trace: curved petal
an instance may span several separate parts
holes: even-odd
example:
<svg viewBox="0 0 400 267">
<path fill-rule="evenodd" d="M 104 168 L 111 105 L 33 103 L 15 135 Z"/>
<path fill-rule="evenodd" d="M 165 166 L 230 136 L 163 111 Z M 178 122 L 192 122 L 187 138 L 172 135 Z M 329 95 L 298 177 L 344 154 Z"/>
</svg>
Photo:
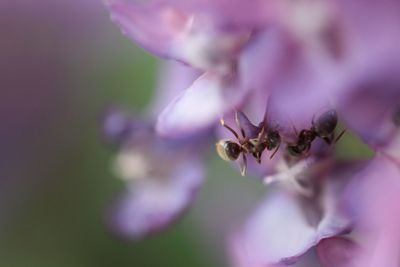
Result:
<svg viewBox="0 0 400 267">
<path fill-rule="evenodd" d="M 400 7 L 400 2 L 395 0 L 386 0 L 382 1 L 372 0 L 362 1 L 358 0 L 348 1 L 340 0 L 336 2 L 338 13 L 346 35 L 346 56 L 343 69 L 346 74 L 347 84 L 339 90 L 336 89 L 334 93 L 337 97 L 338 107 L 346 120 L 346 124 L 359 135 L 367 143 L 378 149 L 383 147 L 391 141 L 395 129 L 392 119 L 396 111 L 400 109 L 400 92 L 399 88 L 400 82 L 399 75 L 400 59 L 397 45 L 400 39 L 400 33 L 397 26 L 400 22 L 400 15 L 398 11 Z"/>
<path fill-rule="evenodd" d="M 106 5 L 110 11 L 112 20 L 122 29 L 123 33 L 136 42 L 142 47 L 150 52 L 162 57 L 173 58 L 178 60 L 182 60 L 174 48 L 175 43 L 183 33 L 190 22 L 189 16 L 175 9 L 160 4 L 156 5 L 147 5 L 139 1 L 119 0 L 105 0 Z"/>
<path fill-rule="evenodd" d="M 159 117 L 157 122 L 156 129 L 161 135 L 170 136 L 194 133 L 199 130 L 209 127 L 220 119 L 223 114 L 234 108 L 241 102 L 246 92 L 237 88 L 236 76 L 224 77 L 211 73 L 205 73 L 192 84 L 188 89 L 183 92 L 171 103 L 166 107 Z"/>
<path fill-rule="evenodd" d="M 267 266 L 271 264 L 281 263 L 290 264 L 298 261 L 299 257 L 306 253 L 323 239 L 350 232 L 354 223 L 354 214 L 348 211 L 344 203 L 345 199 L 344 189 L 348 187 L 349 182 L 359 170 L 363 163 L 336 163 L 335 166 L 326 161 L 323 165 L 316 165 L 314 172 L 307 174 L 314 179 L 314 194 L 304 196 L 295 191 L 290 191 L 277 186 L 273 192 L 269 192 L 266 198 L 243 228 L 234 238 L 234 249 L 240 253 L 239 257 L 249 262 L 249 266 Z M 323 177 L 328 171 L 329 177 Z"/>
<path fill-rule="evenodd" d="M 116 232 L 127 238 L 140 239 L 156 232 L 163 230 L 176 220 L 186 209 L 193 200 L 204 178 L 203 166 L 200 162 L 193 159 L 190 159 L 178 165 L 169 177 L 147 177 L 143 180 L 135 181 L 129 189 L 120 200 L 111 215 L 111 223 Z"/>
<path fill-rule="evenodd" d="M 153 102 L 152 103 L 148 110 L 150 114 L 154 114 L 154 117 L 158 116 L 165 107 L 179 94 L 184 90 L 188 88 L 201 74 L 198 70 L 174 61 L 169 61 L 169 62 L 162 64 L 160 70 L 160 74 L 158 80 L 158 84 Z"/>
<path fill-rule="evenodd" d="M 323 223 L 318 223 L 318 212 L 315 208 L 311 208 L 309 203 L 305 203 L 300 199 L 294 195 L 283 192 L 275 192 L 270 194 L 235 239 L 243 258 L 249 262 L 249 266 L 268 266 L 268 264 L 281 263 L 290 264 L 295 262 L 312 247 L 316 245 L 322 238 L 335 235 L 347 228 L 348 224 L 333 222 L 329 224 Z"/>
<path fill-rule="evenodd" d="M 400 67 L 400 60 L 392 56 L 391 60 L 388 57 L 374 60 L 370 62 L 374 66 L 369 66 L 366 70 L 362 69 L 350 79 L 352 79 L 346 87 L 337 92 L 338 100 L 338 109 L 343 115 L 347 126 L 359 135 L 366 143 L 371 145 L 376 148 L 384 147 L 393 139 L 399 128 L 396 124 L 394 119 L 396 114 L 400 108 L 400 80 L 398 71 Z"/>
<path fill-rule="evenodd" d="M 378 155 L 362 170 L 347 191 L 348 197 L 347 206 L 351 207 L 352 212 L 357 216 L 357 231 L 360 237 L 358 243 L 360 248 L 359 253 L 354 255 L 357 261 L 355 267 L 368 267 L 381 266 L 394 267 L 399 266 L 400 236 L 399 224 L 400 222 L 400 209 L 398 204 L 400 200 L 400 167 L 393 162 L 382 156 Z"/>
<path fill-rule="evenodd" d="M 171 4 L 178 6 L 190 12 L 203 13 L 209 14 L 218 24 L 223 24 L 232 26 L 243 25 L 251 27 L 256 27 L 262 25 L 265 21 L 268 15 L 272 13 L 271 8 L 271 4 L 266 1 L 260 0 L 245 1 L 241 0 L 187 0 L 183 1 L 179 0 L 166 0 Z"/>
</svg>

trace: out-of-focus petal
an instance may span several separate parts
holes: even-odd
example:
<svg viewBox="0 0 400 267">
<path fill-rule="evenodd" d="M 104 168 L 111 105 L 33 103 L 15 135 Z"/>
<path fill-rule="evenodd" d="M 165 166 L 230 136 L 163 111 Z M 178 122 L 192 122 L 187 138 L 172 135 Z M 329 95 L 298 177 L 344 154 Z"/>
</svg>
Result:
<svg viewBox="0 0 400 267">
<path fill-rule="evenodd" d="M 143 2 L 131 0 L 105 0 L 105 3 L 111 13 L 111 18 L 115 23 L 119 25 L 123 32 L 125 34 L 136 42 L 142 47 L 150 52 L 162 57 L 173 58 L 179 60 L 183 60 L 173 47 L 182 36 L 190 23 L 190 16 L 171 7 L 159 4 L 144 4 Z"/>
<path fill-rule="evenodd" d="M 400 40 L 400 33 L 397 26 L 400 22 L 400 15 L 398 11 L 400 7 L 400 2 L 395 0 L 387 0 L 381 1 L 371 0 L 363 1 L 357 0 L 347 1 L 338 0 L 335 4 L 338 10 L 337 14 L 340 20 L 345 37 L 345 56 L 342 61 L 343 64 L 341 68 L 347 81 L 331 93 L 335 95 L 338 111 L 342 114 L 348 127 L 361 136 L 364 141 L 378 150 L 382 148 L 392 140 L 395 130 L 392 120 L 395 111 L 399 109 L 400 104 L 399 75 L 400 59 L 398 51 L 398 44 Z"/>
<path fill-rule="evenodd" d="M 223 114 L 231 110 L 240 104 L 246 92 L 243 90 L 237 90 L 237 84 L 236 77 L 224 77 L 211 73 L 206 73 L 195 81 L 188 89 L 183 92 L 171 103 L 166 107 L 159 117 L 156 128 L 159 133 L 163 135 L 170 136 L 192 133 L 210 126 L 221 118 Z"/>
<path fill-rule="evenodd" d="M 213 19 L 207 14 L 190 12 L 175 4 L 169 4 L 162 1 L 147 3 L 142 3 L 132 0 L 107 0 L 106 3 L 110 10 L 113 21 L 119 25 L 125 34 L 136 42 L 145 49 L 158 56 L 174 59 L 188 64 L 198 69 L 207 70 L 211 69 L 218 72 L 226 73 L 230 71 L 241 49 L 246 43 L 250 36 L 251 28 L 243 27 L 239 28 L 217 25 Z"/>
<path fill-rule="evenodd" d="M 344 231 L 349 226 L 348 222 L 331 220 L 331 223 L 321 223 L 324 219 L 320 220 L 321 213 L 316 207 L 312 208 L 309 203 L 305 202 L 300 198 L 287 192 L 275 192 L 270 194 L 242 230 L 235 238 L 235 246 L 241 246 L 236 248 L 242 255 L 241 259 L 246 259 L 250 266 L 268 266 L 268 264 L 281 263 L 289 264 L 295 262 L 312 247 L 316 245 L 322 238 L 333 236 Z M 326 215 L 323 211 L 322 216 Z"/>
<path fill-rule="evenodd" d="M 231 26 L 254 27 L 259 27 L 263 25 L 268 17 L 273 13 L 272 5 L 269 1 L 257 0 L 248 1 L 238 0 L 184 0 L 186 1 L 178 0 L 165 0 L 170 4 L 178 7 L 192 13 L 207 14 L 219 25 Z"/>
<path fill-rule="evenodd" d="M 320 261 L 323 267 L 350 267 L 355 266 L 354 257 L 356 255 L 358 247 L 357 247 L 356 243 L 349 239 L 344 237 L 331 237 L 333 238 L 322 239 L 318 244 L 316 248 Z"/>
<path fill-rule="evenodd" d="M 160 74 L 158 80 L 158 85 L 156 89 L 154 100 L 148 109 L 148 113 L 154 115 L 154 117 L 158 116 L 163 109 L 179 94 L 184 90 L 188 88 L 201 74 L 198 70 L 173 61 L 169 61 L 169 62 L 162 64 L 160 70 Z"/>
<path fill-rule="evenodd" d="M 400 58 L 396 59 L 393 55 L 391 59 L 387 57 L 375 60 L 370 62 L 374 66 L 369 66 L 365 69 L 361 69 L 357 73 L 353 73 L 353 76 L 347 86 L 336 92 L 338 108 L 340 112 L 345 120 L 347 126 L 360 135 L 363 140 L 367 143 L 378 149 L 387 145 L 394 137 L 398 133 L 399 127 L 395 125 L 394 118 L 400 107 L 400 77 L 398 73 L 400 66 Z"/>
<path fill-rule="evenodd" d="M 194 199 L 195 195 L 203 180 L 204 176 L 202 164 L 194 159 L 190 159 L 179 163 L 169 177 L 143 177 L 142 180 L 136 181 L 117 204 L 116 208 L 112 214 L 111 222 L 116 232 L 127 238 L 140 239 L 153 233 L 163 230 L 178 218 L 186 209 Z"/>
<path fill-rule="evenodd" d="M 134 134 L 142 133 L 145 131 L 149 131 L 152 127 L 151 123 L 143 121 L 133 117 L 132 115 L 117 107 L 110 107 L 106 110 L 105 110 L 101 118 L 102 129 L 102 133 L 104 140 L 108 142 L 113 144 L 120 145 L 124 143 L 128 139 L 132 138 Z"/>
<path fill-rule="evenodd" d="M 313 118 L 317 118 L 322 113 L 333 108 L 333 102 L 329 94 L 329 89 L 334 88 L 340 84 L 340 80 L 335 71 L 331 66 L 323 61 L 319 61 L 309 57 L 300 51 L 296 51 L 290 60 L 280 73 L 276 75 L 272 81 L 267 86 L 271 86 L 271 92 L 267 106 L 267 121 L 276 125 L 283 134 L 289 135 L 294 133 L 294 127 L 299 131 L 303 129 L 310 129 Z"/>
<path fill-rule="evenodd" d="M 400 194 L 400 167 L 388 158 L 378 155 L 360 172 L 348 190 L 348 206 L 351 207 L 352 212 L 357 215 L 357 222 L 358 243 L 360 247 L 359 253 L 355 254 L 356 260 L 355 267 L 373 267 L 378 266 L 397 267 L 400 263 L 398 255 L 400 248 L 400 232 L 399 228 L 400 218 L 399 198 Z"/>
</svg>

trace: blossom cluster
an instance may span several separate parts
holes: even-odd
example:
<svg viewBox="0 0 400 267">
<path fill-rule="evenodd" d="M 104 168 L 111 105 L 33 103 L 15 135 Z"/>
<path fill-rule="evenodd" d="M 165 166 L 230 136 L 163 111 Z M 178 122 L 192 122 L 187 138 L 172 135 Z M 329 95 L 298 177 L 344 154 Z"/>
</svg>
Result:
<svg viewBox="0 0 400 267">
<path fill-rule="evenodd" d="M 119 111 L 112 110 L 105 119 L 104 130 L 108 138 L 117 143 L 120 150 L 115 162 L 117 174 L 126 181 L 128 189 L 112 217 L 113 225 L 128 237 L 141 238 L 163 229 L 177 219 L 192 201 L 204 178 L 202 158 L 212 139 L 216 137 L 217 151 L 223 159 L 237 161 L 242 174 L 250 173 L 260 178 L 260 186 L 267 185 L 268 191 L 265 198 L 248 221 L 227 239 L 233 267 L 254 267 L 308 263 L 304 266 L 399 266 L 400 231 L 396 227 L 400 220 L 400 210 L 397 204 L 400 194 L 400 63 L 399 43 L 400 2 L 395 0 L 195 0 L 105 0 L 112 19 L 122 30 L 124 34 L 150 53 L 167 60 L 157 97 L 150 109 L 151 120 L 139 121 Z M 347 160 L 337 158 L 333 150 L 343 135 L 352 133 L 374 151 L 372 157 Z"/>
</svg>

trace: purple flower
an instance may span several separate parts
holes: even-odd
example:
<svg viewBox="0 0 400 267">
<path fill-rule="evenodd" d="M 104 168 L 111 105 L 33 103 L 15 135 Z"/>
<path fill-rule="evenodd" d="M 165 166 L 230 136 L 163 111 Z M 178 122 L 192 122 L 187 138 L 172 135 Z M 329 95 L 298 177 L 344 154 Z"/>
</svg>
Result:
<svg viewBox="0 0 400 267">
<path fill-rule="evenodd" d="M 400 38 L 396 25 L 400 22 L 399 4 L 396 0 L 341 1 L 292 1 L 234 1 L 240 9 L 226 1 L 157 1 L 145 4 L 120 0 L 106 2 L 114 19 L 129 37 L 154 54 L 179 61 L 204 73 L 177 95 L 159 115 L 156 129 L 161 135 L 183 136 L 214 125 L 218 118 L 224 118 L 216 134 L 222 139 L 216 147 L 222 158 L 237 160 L 243 175 L 247 169 L 270 187 L 266 197 L 254 214 L 239 230 L 235 231 L 229 243 L 234 266 L 253 267 L 295 263 L 314 254 L 314 260 L 308 265 L 339 266 L 378 266 L 375 262 L 385 262 L 384 266 L 396 266 L 391 260 L 400 240 L 392 221 L 396 221 L 391 212 L 381 212 L 381 206 L 389 206 L 397 216 L 397 207 L 376 197 L 372 203 L 366 196 L 387 192 L 393 202 L 399 189 L 393 177 L 399 177 L 400 155 L 400 95 L 398 73 L 400 61 L 397 45 Z M 376 152 L 375 158 L 364 161 L 335 159 L 334 148 L 340 138 L 338 122 L 355 134 Z M 368 261 L 368 253 L 374 249 L 369 244 L 375 243 L 382 236 L 384 245 L 378 247 L 376 259 Z M 386 175 L 388 181 L 375 188 L 380 173 Z M 353 255 L 358 260 L 348 262 L 349 255 Z M 367 242 L 354 235 L 360 232 Z M 382 219 L 374 219 L 375 214 L 382 214 Z M 390 234 L 380 232 L 390 228 Z M 280 136 L 272 138 L 271 131 Z M 341 236 L 353 230 L 352 235 Z M 374 207 L 373 214 L 367 210 Z"/>
<path fill-rule="evenodd" d="M 150 4 L 146 4 L 123 0 L 105 1 L 111 12 L 113 20 L 122 28 L 123 32 L 143 47 L 156 55 L 177 60 L 205 72 L 194 83 L 181 93 L 167 106 L 158 119 L 157 128 L 158 132 L 164 135 L 177 135 L 194 132 L 209 126 L 218 120 L 220 116 L 228 112 L 241 103 L 248 92 L 252 88 L 246 85 L 242 86 L 240 76 L 241 71 L 240 62 L 248 56 L 244 51 L 256 29 L 265 18 L 257 16 L 266 6 L 260 1 L 255 1 L 251 4 L 245 4 L 241 1 L 235 1 L 238 5 L 233 7 L 231 1 L 199 1 L 190 1 L 184 4 L 179 1 L 156 1 Z M 154 27 L 155 23 L 161 27 Z"/>
<path fill-rule="evenodd" d="M 164 229 L 179 218 L 181 214 L 185 211 L 193 200 L 204 179 L 204 171 L 199 148 L 190 144 L 187 140 L 166 140 L 157 136 L 150 124 L 141 123 L 137 121 L 130 120 L 124 114 L 113 111 L 106 119 L 105 123 L 110 131 L 111 141 L 119 140 L 119 149 L 113 164 L 114 174 L 125 182 L 127 188 L 125 192 L 116 203 L 110 214 L 110 221 L 114 229 L 124 237 L 135 239 L 139 239 Z"/>
<path fill-rule="evenodd" d="M 353 217 L 343 206 L 344 196 L 343 190 L 346 186 L 354 168 L 353 164 L 345 163 L 339 164 L 330 160 L 323 163 L 314 164 L 309 166 L 299 174 L 294 174 L 286 180 L 291 184 L 278 183 L 268 191 L 267 196 L 253 215 L 241 229 L 235 233 L 230 245 L 235 261 L 233 266 L 267 266 L 275 264 L 289 264 L 297 262 L 301 256 L 307 253 L 309 249 L 317 244 L 320 240 L 348 232 L 353 226 Z"/>
<path fill-rule="evenodd" d="M 203 133 L 184 138 L 174 139 L 165 139 L 156 134 L 151 118 L 139 119 L 116 108 L 110 108 L 104 117 L 103 128 L 104 137 L 112 144 L 116 145 L 118 149 L 113 165 L 114 174 L 126 183 L 126 190 L 110 211 L 109 218 L 111 225 L 115 231 L 125 238 L 140 239 L 147 236 L 165 229 L 178 219 L 191 204 L 203 182 L 205 174 L 202 158 L 203 151 L 202 147 L 207 141 L 207 135 Z M 151 106 L 149 114 L 160 108 L 171 96 L 175 92 L 180 90 L 198 74 L 195 70 L 170 63 L 168 67 L 163 69 L 159 87 L 164 90 L 157 90 L 158 95 Z"/>
</svg>

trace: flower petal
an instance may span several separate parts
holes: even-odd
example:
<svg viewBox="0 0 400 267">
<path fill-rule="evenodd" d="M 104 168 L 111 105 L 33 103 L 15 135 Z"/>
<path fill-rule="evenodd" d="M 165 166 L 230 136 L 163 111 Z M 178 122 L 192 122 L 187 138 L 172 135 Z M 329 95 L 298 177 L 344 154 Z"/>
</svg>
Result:
<svg viewBox="0 0 400 267">
<path fill-rule="evenodd" d="M 240 233 L 236 237 L 236 245 L 241 247 L 237 250 L 248 263 L 248 266 L 267 266 L 274 263 L 294 263 L 300 255 L 304 254 L 310 247 L 316 244 L 317 240 L 316 229 L 308 221 L 297 198 L 293 195 L 287 194 L 280 192 L 275 192 L 270 194 L 257 211 L 251 218 Z"/>
<path fill-rule="evenodd" d="M 173 58 L 178 60 L 182 60 L 173 47 L 175 43 L 190 22 L 189 16 L 171 7 L 167 7 L 163 5 L 148 5 L 144 4 L 139 1 L 119 0 L 105 0 L 106 5 L 110 11 L 112 20 L 119 25 L 123 32 L 125 34 L 136 42 L 142 47 L 150 52 L 162 57 Z"/>
<path fill-rule="evenodd" d="M 135 239 L 140 239 L 156 232 L 163 230 L 177 219 L 193 200 L 199 187 L 202 183 L 204 176 L 203 167 L 201 162 L 191 159 L 180 164 L 169 177 L 145 177 L 143 180 L 137 181 L 132 186 L 119 201 L 116 208 L 111 215 L 111 222 L 114 229 L 124 237 Z"/>
<path fill-rule="evenodd" d="M 386 58 L 383 60 L 375 60 L 370 62 L 374 66 L 369 66 L 367 70 L 362 70 L 357 74 L 355 74 L 348 86 L 337 92 L 338 98 L 338 109 L 343 115 L 347 126 L 360 135 L 365 142 L 377 148 L 386 146 L 393 138 L 398 130 L 393 119 L 400 106 L 400 81 L 398 73 L 400 66 L 400 60 Z"/>
<path fill-rule="evenodd" d="M 361 171 L 358 174 L 356 178 L 347 191 L 348 197 L 347 205 L 357 217 L 356 225 L 359 238 L 360 252 L 354 255 L 357 261 L 355 266 L 370 267 L 381 266 L 394 267 L 399 266 L 400 236 L 399 224 L 400 222 L 400 209 L 398 204 L 400 200 L 400 170 L 399 166 L 385 157 L 378 155 Z"/>
<path fill-rule="evenodd" d="M 236 77 L 224 77 L 211 73 L 205 73 L 191 85 L 188 89 L 183 92 L 168 106 L 164 110 L 159 117 L 156 127 L 157 131 L 162 135 L 167 136 L 171 136 L 192 133 L 210 126 L 221 118 L 223 114 L 236 107 L 242 100 L 245 94 L 245 90 L 239 90 L 236 86 Z"/>
<path fill-rule="evenodd" d="M 290 264 L 295 262 L 312 247 L 316 245 L 320 240 L 348 232 L 353 224 L 353 215 L 343 208 L 344 195 L 343 190 L 357 170 L 353 164 L 337 165 L 332 166 L 327 163 L 320 172 L 325 173 L 327 167 L 333 169 L 332 177 L 320 178 L 322 174 L 317 171 L 315 174 L 318 181 L 313 181 L 313 183 L 321 182 L 322 187 L 312 196 L 304 196 L 292 191 L 284 190 L 269 192 L 267 197 L 262 204 L 240 232 L 234 237 L 234 251 L 238 249 L 239 257 L 249 262 L 249 266 L 267 266 L 271 264 L 281 263 Z"/>
<path fill-rule="evenodd" d="M 174 61 L 169 61 L 161 65 L 159 78 L 158 81 L 158 85 L 156 89 L 156 94 L 153 101 L 152 105 L 148 108 L 149 114 L 154 114 L 154 117 L 158 116 L 165 107 L 179 94 L 184 90 L 188 88 L 201 74 L 198 70 Z"/>
</svg>

